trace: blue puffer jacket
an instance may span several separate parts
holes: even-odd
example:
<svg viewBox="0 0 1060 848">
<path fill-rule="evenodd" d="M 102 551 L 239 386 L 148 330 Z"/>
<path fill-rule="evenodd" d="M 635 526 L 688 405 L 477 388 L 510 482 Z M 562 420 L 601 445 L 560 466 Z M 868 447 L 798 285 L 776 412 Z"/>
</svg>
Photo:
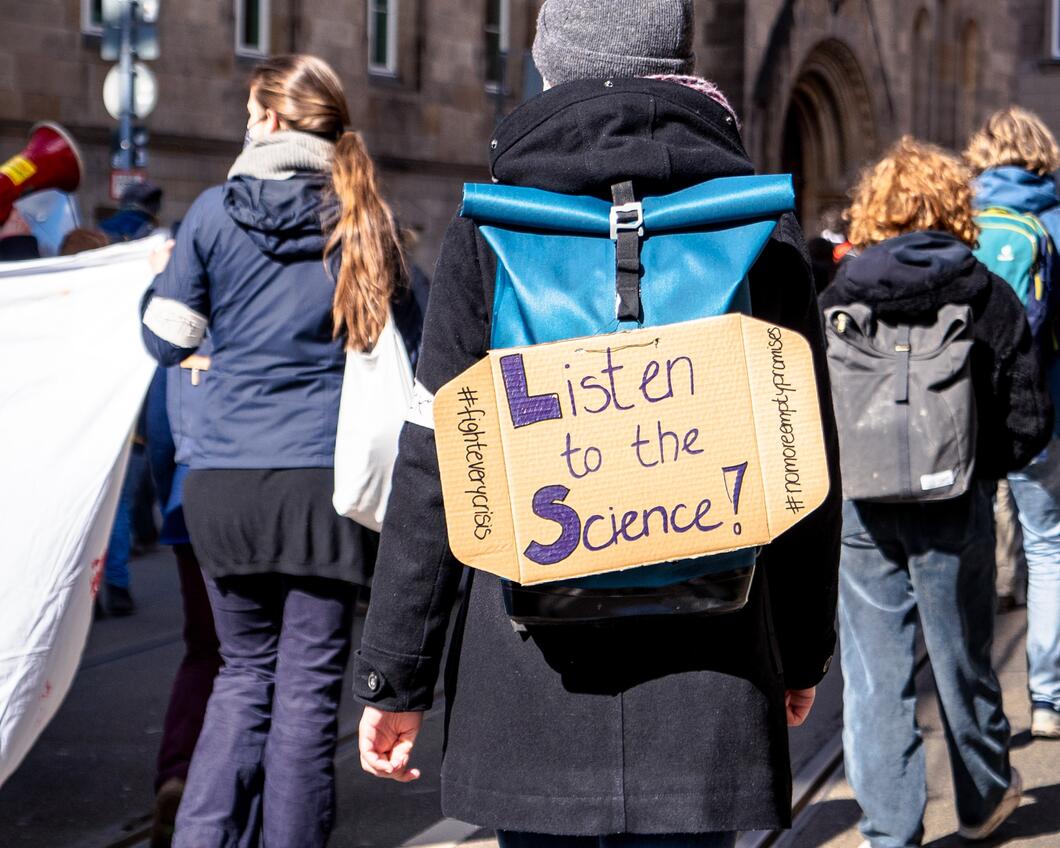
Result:
<svg viewBox="0 0 1060 848">
<path fill-rule="evenodd" d="M 1056 246 L 1060 249 L 1060 201 L 1055 180 L 1052 176 L 1041 176 L 1016 166 L 1003 166 L 984 171 L 975 181 L 975 206 L 980 209 L 1001 206 L 1020 212 L 1033 214 L 1041 220 Z"/>
<path fill-rule="evenodd" d="M 283 468 L 332 466 L 344 361 L 344 339 L 333 339 L 331 313 L 334 284 L 322 261 L 325 238 L 321 225 L 321 192 L 328 182 L 323 174 L 300 174 L 288 180 L 259 180 L 240 176 L 202 193 L 184 218 L 168 268 L 154 280 L 143 301 L 145 346 L 162 365 L 173 366 L 198 349 L 207 325 L 213 347 L 194 455 L 188 458 L 194 468 Z"/>
</svg>

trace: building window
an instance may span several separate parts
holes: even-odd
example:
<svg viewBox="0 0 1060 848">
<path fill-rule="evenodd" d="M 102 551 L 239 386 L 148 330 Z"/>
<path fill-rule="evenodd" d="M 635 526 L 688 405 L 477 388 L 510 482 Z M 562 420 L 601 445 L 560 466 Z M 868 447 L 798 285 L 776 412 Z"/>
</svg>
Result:
<svg viewBox="0 0 1060 848">
<path fill-rule="evenodd" d="M 505 80 L 506 60 L 509 49 L 509 0 L 487 0 L 486 5 L 485 31 L 486 81 L 488 87 L 495 88 L 501 87 Z"/>
<path fill-rule="evenodd" d="M 270 0 L 235 0 L 236 13 L 235 47 L 237 55 L 255 57 L 267 56 L 269 52 L 270 34 Z"/>
<path fill-rule="evenodd" d="M 102 13 L 103 0 L 82 0 L 81 5 L 81 31 L 86 34 L 94 35 L 98 35 L 102 34 L 103 28 L 103 11 Z"/>
<path fill-rule="evenodd" d="M 1051 57 L 1055 60 L 1060 60 L 1060 0 L 1052 0 L 1052 5 L 1050 51 Z"/>
<path fill-rule="evenodd" d="M 398 0 L 367 0 L 368 18 L 369 70 L 373 73 L 395 75 L 397 70 L 397 40 Z"/>
</svg>

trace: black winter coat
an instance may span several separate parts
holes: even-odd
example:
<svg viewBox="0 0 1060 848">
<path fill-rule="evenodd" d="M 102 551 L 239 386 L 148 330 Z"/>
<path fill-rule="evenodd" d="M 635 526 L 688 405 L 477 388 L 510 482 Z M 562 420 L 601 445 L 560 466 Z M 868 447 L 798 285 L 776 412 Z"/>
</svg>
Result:
<svg viewBox="0 0 1060 848">
<path fill-rule="evenodd" d="M 494 828 L 561 834 L 708 832 L 785 826 L 789 823 L 791 782 L 783 695 L 785 688 L 810 688 L 824 675 L 833 650 L 840 507 L 836 440 L 823 352 L 822 324 L 800 232 L 792 217 L 785 215 L 750 275 L 755 315 L 806 334 L 814 348 L 834 486 L 822 508 L 763 550 L 747 607 L 727 616 L 636 619 L 596 626 L 552 626 L 516 634 L 505 613 L 499 578 L 473 571 L 453 637 L 446 670 L 446 743 L 442 772 L 442 809 L 446 815 Z M 753 173 L 736 129 L 725 110 L 693 90 L 663 81 L 579 81 L 550 90 L 517 110 L 498 129 L 491 159 L 492 173 L 500 182 L 606 197 L 612 184 L 632 177 L 639 195 L 672 191 L 713 178 Z M 404 428 L 364 637 L 355 661 L 355 694 L 364 703 L 392 711 L 428 709 L 440 667 L 449 617 L 463 569 L 448 549 L 433 431 L 411 424 Z M 417 379 L 432 392 L 487 354 L 496 259 L 472 221 L 457 217 L 446 234 L 431 294 Z"/>
<path fill-rule="evenodd" d="M 880 319 L 913 322 L 932 319 L 944 304 L 969 304 L 973 315 L 972 377 L 977 401 L 977 431 L 976 476 L 995 481 L 1024 466 L 1047 444 L 1052 432 L 1052 404 L 1022 303 L 1009 285 L 975 258 L 969 247 L 948 232 L 928 231 L 905 234 L 880 243 L 841 264 L 834 283 L 821 294 L 821 309 L 858 303 L 867 304 Z"/>
</svg>

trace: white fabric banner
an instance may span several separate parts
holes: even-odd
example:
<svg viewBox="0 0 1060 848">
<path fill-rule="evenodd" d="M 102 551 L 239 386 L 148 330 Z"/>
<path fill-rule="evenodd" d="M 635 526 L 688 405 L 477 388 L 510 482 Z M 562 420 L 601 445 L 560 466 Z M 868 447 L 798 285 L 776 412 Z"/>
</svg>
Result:
<svg viewBox="0 0 1060 848">
<path fill-rule="evenodd" d="M 162 236 L 69 257 L 0 265 L 0 787 L 22 760 L 66 696 L 80 661 L 92 619 L 93 600 L 102 578 L 103 558 L 121 487 L 131 431 L 155 366 L 142 346 L 138 305 L 153 276 L 147 257 L 164 242 Z"/>
</svg>

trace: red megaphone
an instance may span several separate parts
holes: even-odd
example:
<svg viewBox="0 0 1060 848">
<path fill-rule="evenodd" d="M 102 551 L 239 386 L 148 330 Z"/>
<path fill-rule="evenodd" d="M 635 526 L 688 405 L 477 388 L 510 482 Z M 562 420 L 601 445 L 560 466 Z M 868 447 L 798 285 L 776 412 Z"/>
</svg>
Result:
<svg viewBox="0 0 1060 848">
<path fill-rule="evenodd" d="M 23 151 L 0 166 L 0 223 L 4 222 L 10 214 L 13 204 L 21 197 L 34 192 L 47 189 L 58 189 L 65 192 L 72 192 L 79 186 L 83 169 L 81 156 L 75 143 L 65 129 L 55 123 L 41 123 L 33 127 L 29 141 Z"/>
</svg>

